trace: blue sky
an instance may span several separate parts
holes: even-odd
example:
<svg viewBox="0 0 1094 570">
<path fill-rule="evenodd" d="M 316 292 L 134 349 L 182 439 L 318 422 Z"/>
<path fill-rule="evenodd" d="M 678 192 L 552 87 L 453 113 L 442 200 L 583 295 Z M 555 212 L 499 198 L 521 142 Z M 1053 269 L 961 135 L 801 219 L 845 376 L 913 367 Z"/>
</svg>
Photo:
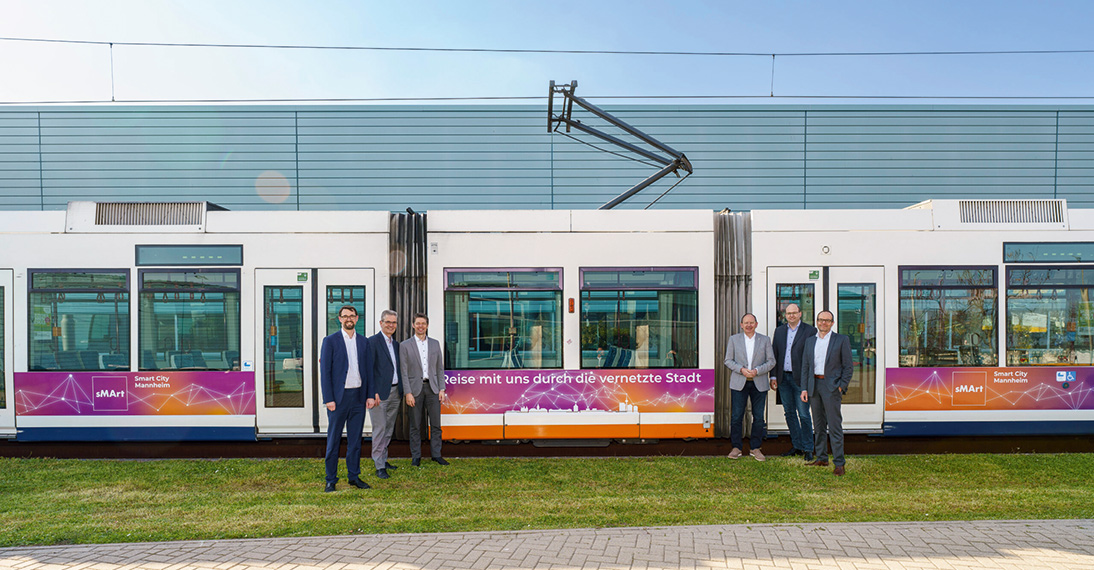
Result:
<svg viewBox="0 0 1094 570">
<path fill-rule="evenodd" d="M 222 43 L 450 48 L 621 50 L 781 53 L 945 51 L 952 50 L 1093 50 L 1094 1 L 1054 1 L 778 2 L 606 0 L 532 2 L 494 0 L 426 1 L 140 0 L 126 1 L 0 0 L 0 36 L 124 42 Z M 119 101 L 172 100 L 484 97 L 545 97 L 549 81 L 579 80 L 578 94 L 592 98 L 615 96 L 721 95 L 739 98 L 719 100 L 680 100 L 672 103 L 821 103 L 842 101 L 827 99 L 792 99 L 792 95 L 827 96 L 1092 97 L 1051 103 L 1094 104 L 1094 53 L 1043 55 L 820 57 L 776 56 L 772 83 L 772 57 L 657 56 L 344 51 L 143 47 L 114 46 L 113 93 Z M 101 101 L 111 99 L 111 60 L 108 46 L 0 42 L 0 102 Z M 921 100 L 864 99 L 855 103 L 925 102 Z"/>
</svg>

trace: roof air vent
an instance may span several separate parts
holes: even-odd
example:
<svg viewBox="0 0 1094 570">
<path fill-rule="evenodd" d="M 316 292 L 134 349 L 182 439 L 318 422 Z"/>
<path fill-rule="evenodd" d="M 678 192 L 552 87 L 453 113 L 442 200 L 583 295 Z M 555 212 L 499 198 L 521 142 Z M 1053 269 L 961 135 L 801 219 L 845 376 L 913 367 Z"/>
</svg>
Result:
<svg viewBox="0 0 1094 570">
<path fill-rule="evenodd" d="M 75 201 L 68 204 L 66 219 L 66 231 L 70 233 L 124 233 L 203 232 L 206 224 L 207 211 L 225 209 L 209 202 L 165 202 L 161 203 L 145 202 L 97 202 Z"/>
<path fill-rule="evenodd" d="M 1040 200 L 1033 199 L 1025 200 L 988 200 L 959 200 L 960 218 L 961 223 L 1024 224 L 1061 224 L 1065 222 L 1065 200 Z"/>
</svg>

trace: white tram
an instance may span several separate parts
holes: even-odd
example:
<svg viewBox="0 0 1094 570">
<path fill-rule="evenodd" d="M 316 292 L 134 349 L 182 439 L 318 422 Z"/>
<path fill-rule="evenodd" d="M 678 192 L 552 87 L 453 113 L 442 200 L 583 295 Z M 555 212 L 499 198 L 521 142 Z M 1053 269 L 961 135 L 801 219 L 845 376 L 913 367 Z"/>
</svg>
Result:
<svg viewBox="0 0 1094 570">
<path fill-rule="evenodd" d="M 380 311 L 391 306 L 415 257 L 423 256 L 420 297 L 444 350 L 450 403 L 444 408 L 444 437 L 455 440 L 636 440 L 713 437 L 720 417 L 722 339 L 735 332 L 742 308 L 732 309 L 719 285 L 716 250 L 728 242 L 751 255 L 738 281 L 765 334 L 774 331 L 782 307 L 797 302 L 809 323 L 825 307 L 836 315 L 835 331 L 851 336 L 856 376 L 843 403 L 847 430 L 892 435 L 1067 434 L 1094 433 L 1094 210 L 1069 210 L 1063 200 L 951 200 L 923 203 L 904 210 L 815 210 L 753 211 L 750 226 L 720 232 L 717 214 L 705 211 L 431 211 L 422 243 L 395 243 L 393 216 L 385 212 L 231 212 L 204 203 L 144 204 L 72 202 L 66 211 L 0 212 L 0 281 L 3 382 L 0 394 L 0 436 L 24 440 L 235 440 L 324 434 L 327 420 L 317 390 L 317 347 L 322 337 L 337 329 L 337 309 L 347 303 L 359 308 L 361 333 L 375 334 Z M 773 434 L 786 430 L 781 409 L 771 391 L 767 420 Z"/>
</svg>

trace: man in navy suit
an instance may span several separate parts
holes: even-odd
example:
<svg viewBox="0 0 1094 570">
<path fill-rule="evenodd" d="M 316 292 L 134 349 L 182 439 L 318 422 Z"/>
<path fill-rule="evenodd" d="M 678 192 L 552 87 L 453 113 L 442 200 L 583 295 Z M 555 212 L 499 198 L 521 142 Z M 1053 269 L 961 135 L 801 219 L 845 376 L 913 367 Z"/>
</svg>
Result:
<svg viewBox="0 0 1094 570">
<path fill-rule="evenodd" d="M 842 476 L 845 472 L 844 443 L 841 406 L 842 398 L 846 393 L 853 374 L 853 365 L 849 337 L 831 331 L 834 319 L 833 314 L 827 310 L 819 313 L 816 320 L 818 333 L 807 340 L 803 351 L 801 401 L 810 403 L 814 423 L 814 451 L 816 459 L 809 465 L 828 466 L 827 443 L 831 443 L 835 475 Z"/>
<path fill-rule="evenodd" d="M 336 489 L 338 459 L 343 428 L 347 429 L 347 448 L 346 461 L 349 485 L 366 490 L 370 486 L 360 480 L 360 462 L 363 426 L 367 395 L 373 390 L 367 339 L 354 331 L 358 316 L 354 306 L 346 305 L 339 309 L 340 330 L 324 338 L 321 346 L 320 361 L 320 383 L 323 400 L 328 411 L 328 430 L 325 466 L 326 480 L 325 492 L 332 492 Z"/>
<path fill-rule="evenodd" d="M 388 462 L 388 448 L 394 432 L 398 412 L 402 402 L 402 383 L 399 350 L 399 344 L 393 338 L 397 325 L 397 312 L 390 310 L 384 310 L 381 315 L 380 326 L 381 331 L 368 339 L 368 349 L 372 368 L 370 373 L 375 385 L 370 391 L 372 403 L 370 413 L 372 424 L 372 456 L 378 477 L 382 479 L 390 478 L 388 471 L 398 469 Z"/>
<path fill-rule="evenodd" d="M 773 335 L 772 342 L 776 365 L 770 375 L 771 388 L 777 390 L 782 402 L 785 418 L 790 434 L 792 448 L 781 456 L 803 455 L 807 462 L 813 461 L 813 432 L 809 404 L 800 400 L 802 356 L 806 340 L 816 334 L 816 329 L 807 323 L 802 322 L 802 314 L 798 304 L 789 304 L 785 310 L 786 323 L 777 327 Z"/>
</svg>

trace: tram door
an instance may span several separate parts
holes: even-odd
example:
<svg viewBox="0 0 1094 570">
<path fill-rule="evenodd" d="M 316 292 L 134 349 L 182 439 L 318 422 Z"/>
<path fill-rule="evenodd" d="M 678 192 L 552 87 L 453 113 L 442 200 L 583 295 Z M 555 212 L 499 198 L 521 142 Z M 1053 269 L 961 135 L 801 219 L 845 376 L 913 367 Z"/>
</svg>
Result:
<svg viewBox="0 0 1094 570">
<path fill-rule="evenodd" d="M 315 403 L 312 361 L 314 357 L 313 336 L 312 271 L 305 269 L 255 269 L 255 301 L 256 341 L 254 367 L 257 380 L 257 425 L 259 433 L 309 433 L 314 431 L 314 413 Z"/>
<path fill-rule="evenodd" d="M 784 308 L 791 303 L 799 304 L 805 321 L 815 326 L 815 314 L 826 309 L 834 313 L 833 331 L 849 336 L 854 366 L 852 380 L 843 401 L 844 429 L 851 431 L 880 431 L 883 417 L 884 368 L 878 360 L 884 353 L 884 271 L 880 267 L 813 267 L 809 268 L 769 268 L 767 290 L 768 334 L 773 334 L 776 326 L 785 322 Z M 768 418 L 770 430 L 784 432 L 787 428 L 782 406 L 776 394 L 769 395 Z"/>
<path fill-rule="evenodd" d="M 12 270 L 4 269 L 0 271 L 0 352 L 0 396 L 0 435 L 11 435 L 15 434 L 14 413 L 14 404 L 12 400 L 12 391 L 13 353 L 11 328 L 13 324 L 12 290 L 13 276 Z"/>
<path fill-rule="evenodd" d="M 341 325 L 338 319 L 338 311 L 343 306 L 350 305 L 356 308 L 359 316 L 356 326 L 356 333 L 371 336 L 377 332 L 379 318 L 375 311 L 374 294 L 375 288 L 374 281 L 375 271 L 369 268 L 364 269 L 322 269 L 318 271 L 319 276 L 317 285 L 321 296 L 318 305 L 321 313 L 319 320 L 321 330 L 317 332 L 315 346 L 317 358 L 323 337 L 338 331 Z M 324 404 L 320 402 L 317 416 L 320 433 L 326 433 L 328 422 Z M 364 433 L 371 433 L 370 415 L 366 413 Z M 318 391 L 318 377 L 315 380 Z"/>
</svg>

